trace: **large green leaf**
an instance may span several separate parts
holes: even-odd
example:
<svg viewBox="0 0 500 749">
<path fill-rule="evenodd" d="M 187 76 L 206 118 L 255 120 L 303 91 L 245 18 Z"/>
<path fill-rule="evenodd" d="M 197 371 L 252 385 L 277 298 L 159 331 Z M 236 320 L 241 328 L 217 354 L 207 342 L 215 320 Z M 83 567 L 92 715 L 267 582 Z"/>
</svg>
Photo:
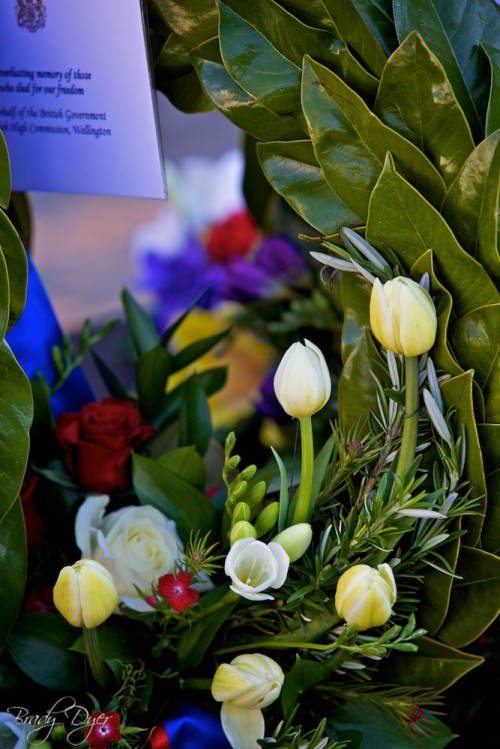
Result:
<svg viewBox="0 0 500 749">
<path fill-rule="evenodd" d="M 183 389 L 184 393 L 181 405 L 179 419 L 179 446 L 194 446 L 200 455 L 204 455 L 208 447 L 212 434 L 211 414 L 206 395 L 202 387 L 198 376 L 194 375 L 185 382 Z"/>
<path fill-rule="evenodd" d="M 455 414 L 455 434 L 460 435 L 462 426 L 465 432 L 467 450 L 466 459 L 466 477 L 470 483 L 471 497 L 479 501 L 476 511 L 481 514 L 462 517 L 462 527 L 468 531 L 464 541 L 470 546 L 475 546 L 479 541 L 487 500 L 487 492 L 483 462 L 476 421 L 474 416 L 473 393 L 473 371 L 469 370 L 452 378 L 441 384 L 443 399 L 446 408 L 452 408 Z"/>
<path fill-rule="evenodd" d="M 401 171 L 435 203 L 440 204 L 444 195 L 445 188 L 443 180 L 435 168 L 418 148 L 380 121 L 369 109 L 362 99 L 343 82 L 336 74 L 306 57 L 304 61 L 302 84 L 302 99 L 304 112 L 318 162 L 322 167 L 326 180 L 347 206 L 355 213 L 366 220 L 370 195 L 382 170 L 387 151 L 391 151 Z"/>
<path fill-rule="evenodd" d="M 1 248 L 0 249 L 0 319 L 0 340 L 3 340 L 8 327 L 10 300 L 10 288 L 7 264 Z"/>
<path fill-rule="evenodd" d="M 418 639 L 418 652 L 409 654 L 402 654 L 395 652 L 381 665 L 380 674 L 387 682 L 401 686 L 407 686 L 428 688 L 440 692 L 447 689 L 465 674 L 483 662 L 481 657 L 466 653 L 426 637 Z"/>
<path fill-rule="evenodd" d="M 433 249 L 438 276 L 452 295 L 456 315 L 462 315 L 478 307 L 498 302 L 500 298 L 498 289 L 483 267 L 462 249 L 442 216 L 395 170 L 392 158 L 388 155 L 383 171 L 371 196 L 366 235 L 368 241 L 376 246 L 389 245 L 396 253 L 400 259 L 403 269 L 407 269 L 428 249 Z"/>
<path fill-rule="evenodd" d="M 2 133 L 0 130 L 0 207 L 6 208 L 8 206 L 10 198 L 11 183 L 10 162 L 6 143 Z"/>
<path fill-rule="evenodd" d="M 361 59 L 366 68 L 377 77 L 381 75 L 387 56 L 362 14 L 358 12 L 357 3 L 353 0 L 325 0 L 325 4 L 334 22 L 342 37 L 355 52 L 359 59 Z"/>
<path fill-rule="evenodd" d="M 500 424 L 480 424 L 478 428 L 482 448 L 488 491 L 488 502 L 481 540 L 483 549 L 497 554 L 500 553 Z"/>
<path fill-rule="evenodd" d="M 444 622 L 448 609 L 454 577 L 435 569 L 429 568 L 425 575 L 423 587 L 420 593 L 421 602 L 418 608 L 418 626 L 424 628 L 429 636 L 433 637 L 438 631 Z M 460 547 L 460 539 L 456 538 L 439 551 L 447 560 L 452 570 L 456 568 Z"/>
<path fill-rule="evenodd" d="M 421 35 L 427 45 L 441 62 L 455 93 L 457 99 L 468 120 L 475 137 L 479 139 L 482 135 L 483 129 L 476 108 L 451 44 L 450 40 L 443 26 L 442 20 L 439 15 L 432 0 L 422 0 L 417 3 L 413 2 L 394 2 L 394 17 L 398 38 L 401 43 L 411 32 L 416 31 Z M 470 46 L 467 42 L 465 50 L 470 52 Z M 446 5 L 450 10 L 450 3 Z"/>
<path fill-rule="evenodd" d="M 353 348 L 345 361 L 339 381 L 338 390 L 338 407 L 339 421 L 344 433 L 356 429 L 357 433 L 364 432 L 368 429 L 368 416 L 370 411 L 376 413 L 378 412 L 375 383 L 369 372 L 373 369 L 373 365 L 379 355 L 376 347 L 366 329 L 364 334 Z"/>
<path fill-rule="evenodd" d="M 10 292 L 9 327 L 20 317 L 24 308 L 26 298 L 27 278 L 27 266 L 26 253 L 21 241 L 13 225 L 5 213 L 0 210 L 0 248 L 4 255 L 7 266 L 9 278 Z M 2 300 L 2 304 L 5 304 L 5 300 Z"/>
<path fill-rule="evenodd" d="M 352 213 L 327 183 L 316 159 L 312 145 L 308 139 L 299 141 L 279 142 L 259 144 L 257 150 L 264 173 L 274 188 L 308 224 L 325 234 L 330 235 L 336 233 L 342 225 L 353 227 L 362 223 L 361 219 Z"/>
<path fill-rule="evenodd" d="M 187 49 L 191 49 L 217 35 L 218 12 L 213 0 L 184 0 L 180 3 L 176 0 L 151 0 L 158 12 L 167 25 L 182 41 Z"/>
<path fill-rule="evenodd" d="M 486 123 L 485 132 L 487 136 L 500 129 L 500 50 L 489 44 L 483 43 L 483 48 L 489 59 L 491 67 L 491 85 L 486 116 Z"/>
<path fill-rule="evenodd" d="M 442 210 L 443 215 L 461 242 L 463 247 L 479 261 L 495 279 L 500 280 L 500 258 L 498 244 L 498 209 L 500 178 L 500 131 L 495 133 L 479 144 L 466 161 L 461 171 L 451 186 L 443 203 Z"/>
<path fill-rule="evenodd" d="M 19 612 L 24 596 L 27 572 L 26 536 L 24 522 L 24 517 L 20 499 L 15 497 L 9 506 L 6 506 L 5 497 L 2 497 L 2 505 L 0 519 L 0 574 L 2 582 L 0 593 L 0 605 L 2 613 L 0 620 L 0 652 L 10 630 Z"/>
<path fill-rule="evenodd" d="M 295 116 L 300 123 L 302 119 L 300 104 L 300 69 L 283 55 L 258 31 L 239 15 L 223 4 L 219 2 L 219 12 L 220 16 L 219 37 L 222 58 L 226 67 L 231 75 L 247 93 L 253 96 L 269 109 L 279 115 Z"/>
<path fill-rule="evenodd" d="M 456 570 L 461 579 L 454 580 L 448 613 L 445 622 L 438 634 L 439 639 L 451 646 L 461 648 L 468 645 L 479 637 L 500 614 L 500 557 L 479 549 L 462 546 Z"/>
<path fill-rule="evenodd" d="M 369 325 L 369 302 L 372 288 L 368 281 L 353 273 L 343 273 L 341 280 L 342 303 L 344 314 L 342 333 L 342 358 L 344 363 L 364 335 L 365 330 Z"/>
<path fill-rule="evenodd" d="M 138 357 L 136 364 L 136 383 L 139 403 L 141 410 L 149 421 L 160 412 L 166 396 L 165 394 L 168 377 L 172 371 L 172 355 L 163 346 L 158 345 Z"/>
<path fill-rule="evenodd" d="M 216 107 L 235 125 L 256 139 L 262 141 L 271 140 L 277 138 L 285 140 L 303 137 L 304 131 L 294 118 L 275 114 L 254 97 L 247 93 L 228 73 L 221 60 L 218 44 L 210 42 L 194 52 L 192 56 L 193 63 L 206 93 Z"/>
<path fill-rule="evenodd" d="M 411 33 L 388 60 L 381 78 L 374 111 L 384 123 L 412 142 L 426 154 L 442 175 L 447 185 L 451 184 L 474 147 L 470 129 L 439 60 L 431 52 L 417 33 Z"/>
</svg>

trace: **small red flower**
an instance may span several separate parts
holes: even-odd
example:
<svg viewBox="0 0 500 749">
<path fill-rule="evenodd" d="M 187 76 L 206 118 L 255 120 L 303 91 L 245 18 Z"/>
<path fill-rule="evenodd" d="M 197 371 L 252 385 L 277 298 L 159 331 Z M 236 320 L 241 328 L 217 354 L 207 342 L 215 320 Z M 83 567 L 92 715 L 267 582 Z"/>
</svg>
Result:
<svg viewBox="0 0 500 749">
<path fill-rule="evenodd" d="M 215 262 L 226 263 L 246 256 L 256 242 L 259 236 L 259 231 L 254 221 L 248 212 L 244 210 L 232 214 L 227 218 L 212 227 L 207 237 L 206 244 L 206 251 L 209 258 Z"/>
<path fill-rule="evenodd" d="M 84 731 L 84 735 L 91 749 L 107 749 L 108 744 L 113 741 L 119 741 L 122 737 L 120 726 L 120 715 L 115 711 L 109 711 L 107 712 L 95 712 L 90 716 L 88 725 Z"/>
<path fill-rule="evenodd" d="M 171 607 L 177 612 L 182 612 L 197 602 L 199 598 L 199 592 L 190 587 L 192 581 L 193 575 L 184 571 L 179 571 L 176 575 L 169 573 L 159 578 L 158 585 L 158 591 L 161 596 L 166 598 Z"/>
</svg>

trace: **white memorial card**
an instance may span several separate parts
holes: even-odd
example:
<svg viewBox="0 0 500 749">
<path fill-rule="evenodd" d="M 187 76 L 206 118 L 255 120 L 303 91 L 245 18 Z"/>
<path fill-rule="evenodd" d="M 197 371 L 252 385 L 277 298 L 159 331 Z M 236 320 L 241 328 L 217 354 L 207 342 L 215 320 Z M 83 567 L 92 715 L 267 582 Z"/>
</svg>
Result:
<svg viewBox="0 0 500 749">
<path fill-rule="evenodd" d="M 157 101 L 151 78 L 145 29 L 141 0 L 3 0 L 0 4 L 0 126 L 9 150 L 14 190 L 101 194 L 161 198 L 166 194 L 163 159 L 157 114 Z"/>
</svg>

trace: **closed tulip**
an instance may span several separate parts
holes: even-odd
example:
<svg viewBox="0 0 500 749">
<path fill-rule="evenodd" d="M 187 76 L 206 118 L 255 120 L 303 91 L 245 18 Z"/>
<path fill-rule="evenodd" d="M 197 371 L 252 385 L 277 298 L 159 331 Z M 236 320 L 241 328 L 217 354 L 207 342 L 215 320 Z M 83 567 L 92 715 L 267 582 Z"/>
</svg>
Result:
<svg viewBox="0 0 500 749">
<path fill-rule="evenodd" d="M 385 624 L 391 615 L 392 607 L 396 599 L 397 591 L 394 577 L 391 567 L 386 563 L 378 565 L 377 570 L 365 564 L 355 565 L 342 574 L 338 582 L 335 598 L 335 606 L 339 616 L 346 620 L 347 624 L 355 624 L 360 631 Z"/>
<path fill-rule="evenodd" d="M 298 523 L 287 528 L 275 536 L 272 541 L 281 545 L 289 556 L 291 563 L 297 560 L 307 551 L 312 539 L 312 529 L 310 524 L 306 523 Z"/>
<path fill-rule="evenodd" d="M 291 416 L 297 418 L 310 416 L 321 409 L 328 401 L 331 391 L 331 379 L 325 359 L 319 348 L 309 341 L 305 339 L 305 345 L 299 342 L 294 343 L 285 353 L 274 376 L 274 387 L 276 395 L 285 412 Z"/>
<path fill-rule="evenodd" d="M 118 594 L 112 577 L 108 570 L 96 561 L 88 559 L 81 559 L 71 566 L 64 567 L 60 572 L 53 590 L 54 604 L 63 617 L 72 625 L 89 629 L 99 626 L 112 614 L 118 602 Z"/>
<path fill-rule="evenodd" d="M 370 323 L 374 335 L 385 348 L 395 353 L 409 357 L 417 356 L 430 350 L 434 343 L 437 329 L 437 318 L 435 306 L 427 291 L 412 279 L 400 276 L 383 284 L 376 278 L 372 290 L 370 302 Z"/>
</svg>

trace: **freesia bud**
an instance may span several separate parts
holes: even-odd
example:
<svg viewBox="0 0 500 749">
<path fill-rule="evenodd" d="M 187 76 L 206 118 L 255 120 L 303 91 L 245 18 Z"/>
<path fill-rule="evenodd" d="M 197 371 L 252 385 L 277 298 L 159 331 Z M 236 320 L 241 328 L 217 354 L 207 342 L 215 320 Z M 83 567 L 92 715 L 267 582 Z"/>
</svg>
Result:
<svg viewBox="0 0 500 749">
<path fill-rule="evenodd" d="M 69 566 L 64 567 L 60 572 L 53 590 L 53 597 L 55 606 L 65 619 L 72 625 L 89 629 L 99 626 L 112 614 L 118 602 L 118 594 L 112 577 L 109 571 L 98 562 L 88 559 L 82 559 Z"/>
<path fill-rule="evenodd" d="M 274 597 L 263 592 L 269 587 L 278 588 L 285 582 L 289 566 L 289 557 L 281 545 L 273 542 L 268 544 L 251 538 L 242 538 L 234 543 L 227 555 L 225 565 L 225 571 L 232 581 L 230 588 L 232 591 L 249 600 L 268 600 Z"/>
<path fill-rule="evenodd" d="M 298 418 L 310 416 L 321 409 L 328 401 L 331 391 L 331 379 L 325 359 L 319 348 L 306 339 L 304 345 L 299 342 L 294 343 L 285 353 L 278 367 L 274 377 L 274 387 L 276 395 L 282 407 L 290 416 Z"/>
<path fill-rule="evenodd" d="M 272 541 L 280 544 L 285 550 L 290 558 L 290 562 L 296 561 L 303 555 L 311 543 L 312 537 L 312 527 L 307 523 L 298 523 L 287 528 L 274 537 Z"/>
<path fill-rule="evenodd" d="M 251 517 L 251 509 L 249 505 L 245 502 L 239 502 L 235 505 L 232 516 L 233 523 L 241 521 L 249 521 Z"/>
<path fill-rule="evenodd" d="M 247 521 L 242 520 L 235 523 L 231 529 L 230 534 L 230 541 L 231 547 L 239 540 L 247 538 L 254 539 L 257 537 L 257 533 L 254 527 L 251 523 Z"/>
<path fill-rule="evenodd" d="M 397 595 L 396 585 L 392 569 L 387 563 L 379 564 L 376 569 L 364 564 L 355 565 L 342 574 L 338 582 L 335 600 L 335 605 L 338 615 L 345 619 L 348 624 L 355 624 L 360 631 L 385 624 L 391 614 L 391 610 Z"/>
<path fill-rule="evenodd" d="M 274 501 L 270 503 L 260 511 L 254 523 L 258 538 L 270 531 L 274 527 L 278 520 L 279 514 L 279 502 Z"/>
<path fill-rule="evenodd" d="M 376 278 L 372 290 L 370 302 L 370 322 L 374 335 L 385 348 L 395 353 L 410 357 L 417 356 L 430 350 L 434 344 L 437 328 L 437 316 L 435 306 L 428 292 L 412 279 L 400 276 L 383 284 Z"/>
</svg>

